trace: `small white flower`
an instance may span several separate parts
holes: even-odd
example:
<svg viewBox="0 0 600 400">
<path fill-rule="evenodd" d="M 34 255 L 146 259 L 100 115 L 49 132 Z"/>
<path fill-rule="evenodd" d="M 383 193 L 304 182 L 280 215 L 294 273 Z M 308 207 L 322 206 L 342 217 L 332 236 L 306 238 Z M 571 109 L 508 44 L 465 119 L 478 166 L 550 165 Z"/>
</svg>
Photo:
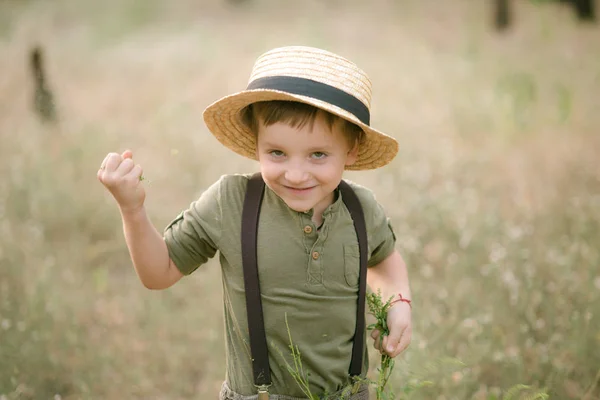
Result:
<svg viewBox="0 0 600 400">
<path fill-rule="evenodd" d="M 468 328 L 474 328 L 478 326 L 478 325 L 477 321 L 471 318 L 466 318 L 468 319 L 463 320 L 462 325 L 463 327 Z"/>
<path fill-rule="evenodd" d="M 499 351 L 497 351 L 493 353 L 493 360 L 497 362 L 500 361 L 502 361 L 505 357 L 503 353 Z"/>
<path fill-rule="evenodd" d="M 539 330 L 543 329 L 545 326 L 546 325 L 544 320 L 542 319 L 538 319 L 535 323 L 535 328 Z"/>
<path fill-rule="evenodd" d="M 522 228 L 518 226 L 513 226 L 508 229 L 508 236 L 513 240 L 518 240 L 523 236 L 524 232 L 523 228 Z"/>
<path fill-rule="evenodd" d="M 519 354 L 519 350 L 518 347 L 514 346 L 511 346 L 507 348 L 507 354 L 509 358 L 513 358 L 514 359 L 518 358 Z"/>
<path fill-rule="evenodd" d="M 497 243 L 492 246 L 492 249 L 489 255 L 489 259 L 492 263 L 496 263 L 502 260 L 506 257 L 507 253 L 506 249 L 501 245 Z"/>
</svg>

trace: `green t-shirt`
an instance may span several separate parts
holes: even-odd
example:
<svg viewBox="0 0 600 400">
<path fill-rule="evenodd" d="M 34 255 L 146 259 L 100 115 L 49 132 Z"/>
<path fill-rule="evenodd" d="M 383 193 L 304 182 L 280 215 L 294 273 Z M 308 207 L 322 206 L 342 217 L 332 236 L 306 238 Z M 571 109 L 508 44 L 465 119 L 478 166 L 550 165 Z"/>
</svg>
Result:
<svg viewBox="0 0 600 400">
<path fill-rule="evenodd" d="M 311 220 L 312 212 L 298 212 L 291 209 L 270 189 L 266 187 L 260 215 L 258 235 L 258 268 L 272 382 L 270 393 L 302 397 L 302 392 L 287 369 L 285 362 L 293 365 L 285 319 L 286 315 L 294 344 L 298 346 L 304 368 L 310 375 L 311 390 L 314 394 L 333 393 L 349 384 L 348 374 L 355 330 L 359 269 L 359 252 L 357 238 L 351 217 L 338 192 L 336 200 L 323 212 L 323 225 L 318 229 Z M 171 259 L 183 274 L 189 274 L 219 251 L 223 285 L 227 364 L 226 380 L 231 390 L 244 395 L 255 394 L 249 344 L 241 250 L 241 216 L 247 183 L 251 175 L 226 175 L 205 191 L 202 196 L 167 226 L 164 235 Z M 376 265 L 394 251 L 395 237 L 383 209 L 376 201 L 370 190 L 349 181 L 364 209 L 368 238 L 368 266 Z M 366 340 L 363 375 L 368 369 Z"/>
</svg>

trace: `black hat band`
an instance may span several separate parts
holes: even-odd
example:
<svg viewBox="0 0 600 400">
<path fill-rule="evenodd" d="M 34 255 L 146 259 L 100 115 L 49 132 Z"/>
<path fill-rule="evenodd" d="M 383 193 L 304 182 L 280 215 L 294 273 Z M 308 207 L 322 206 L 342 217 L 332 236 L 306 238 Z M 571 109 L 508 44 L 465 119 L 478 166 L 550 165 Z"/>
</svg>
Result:
<svg viewBox="0 0 600 400">
<path fill-rule="evenodd" d="M 271 76 L 256 79 L 249 83 L 247 90 L 265 89 L 286 92 L 292 94 L 310 97 L 336 106 L 354 115 L 359 120 L 366 125 L 370 125 L 370 114 L 369 110 L 365 104 L 355 97 L 342 90 L 327 84 L 309 79 L 289 76 Z"/>
</svg>

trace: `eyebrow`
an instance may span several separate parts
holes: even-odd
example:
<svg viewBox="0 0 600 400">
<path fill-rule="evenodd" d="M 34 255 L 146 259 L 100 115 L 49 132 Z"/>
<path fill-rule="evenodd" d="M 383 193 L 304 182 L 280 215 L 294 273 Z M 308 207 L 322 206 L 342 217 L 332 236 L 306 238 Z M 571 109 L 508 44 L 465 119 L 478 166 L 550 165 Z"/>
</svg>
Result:
<svg viewBox="0 0 600 400">
<path fill-rule="evenodd" d="M 330 151 L 331 149 L 331 147 L 329 146 L 321 146 L 319 147 L 315 147 L 308 149 L 308 152 L 317 152 Z"/>
<path fill-rule="evenodd" d="M 280 148 L 282 147 L 269 142 L 265 142 L 263 143 L 264 147 L 269 148 Z"/>
</svg>

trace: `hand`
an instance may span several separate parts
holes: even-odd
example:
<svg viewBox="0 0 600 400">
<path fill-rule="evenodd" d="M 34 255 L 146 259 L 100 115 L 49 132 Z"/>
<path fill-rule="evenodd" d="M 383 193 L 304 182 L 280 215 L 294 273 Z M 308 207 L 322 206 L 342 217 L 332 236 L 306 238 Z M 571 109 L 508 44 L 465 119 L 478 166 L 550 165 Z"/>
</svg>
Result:
<svg viewBox="0 0 600 400">
<path fill-rule="evenodd" d="M 122 154 L 114 153 L 110 153 L 105 157 L 97 174 L 98 179 L 106 187 L 116 200 L 122 212 L 133 212 L 142 208 L 145 198 L 145 189 L 141 182 L 141 177 L 143 172 L 140 165 L 135 165 L 132 159 L 132 152 L 128 150 Z"/>
<path fill-rule="evenodd" d="M 371 336 L 374 340 L 374 347 L 383 354 L 384 353 L 393 358 L 403 352 L 410 344 L 412 332 L 411 313 L 411 307 L 407 304 L 402 302 L 398 302 L 388 309 L 387 323 L 389 331 L 389 336 L 385 336 L 381 341 L 381 334 L 378 329 L 372 331 Z"/>
</svg>

